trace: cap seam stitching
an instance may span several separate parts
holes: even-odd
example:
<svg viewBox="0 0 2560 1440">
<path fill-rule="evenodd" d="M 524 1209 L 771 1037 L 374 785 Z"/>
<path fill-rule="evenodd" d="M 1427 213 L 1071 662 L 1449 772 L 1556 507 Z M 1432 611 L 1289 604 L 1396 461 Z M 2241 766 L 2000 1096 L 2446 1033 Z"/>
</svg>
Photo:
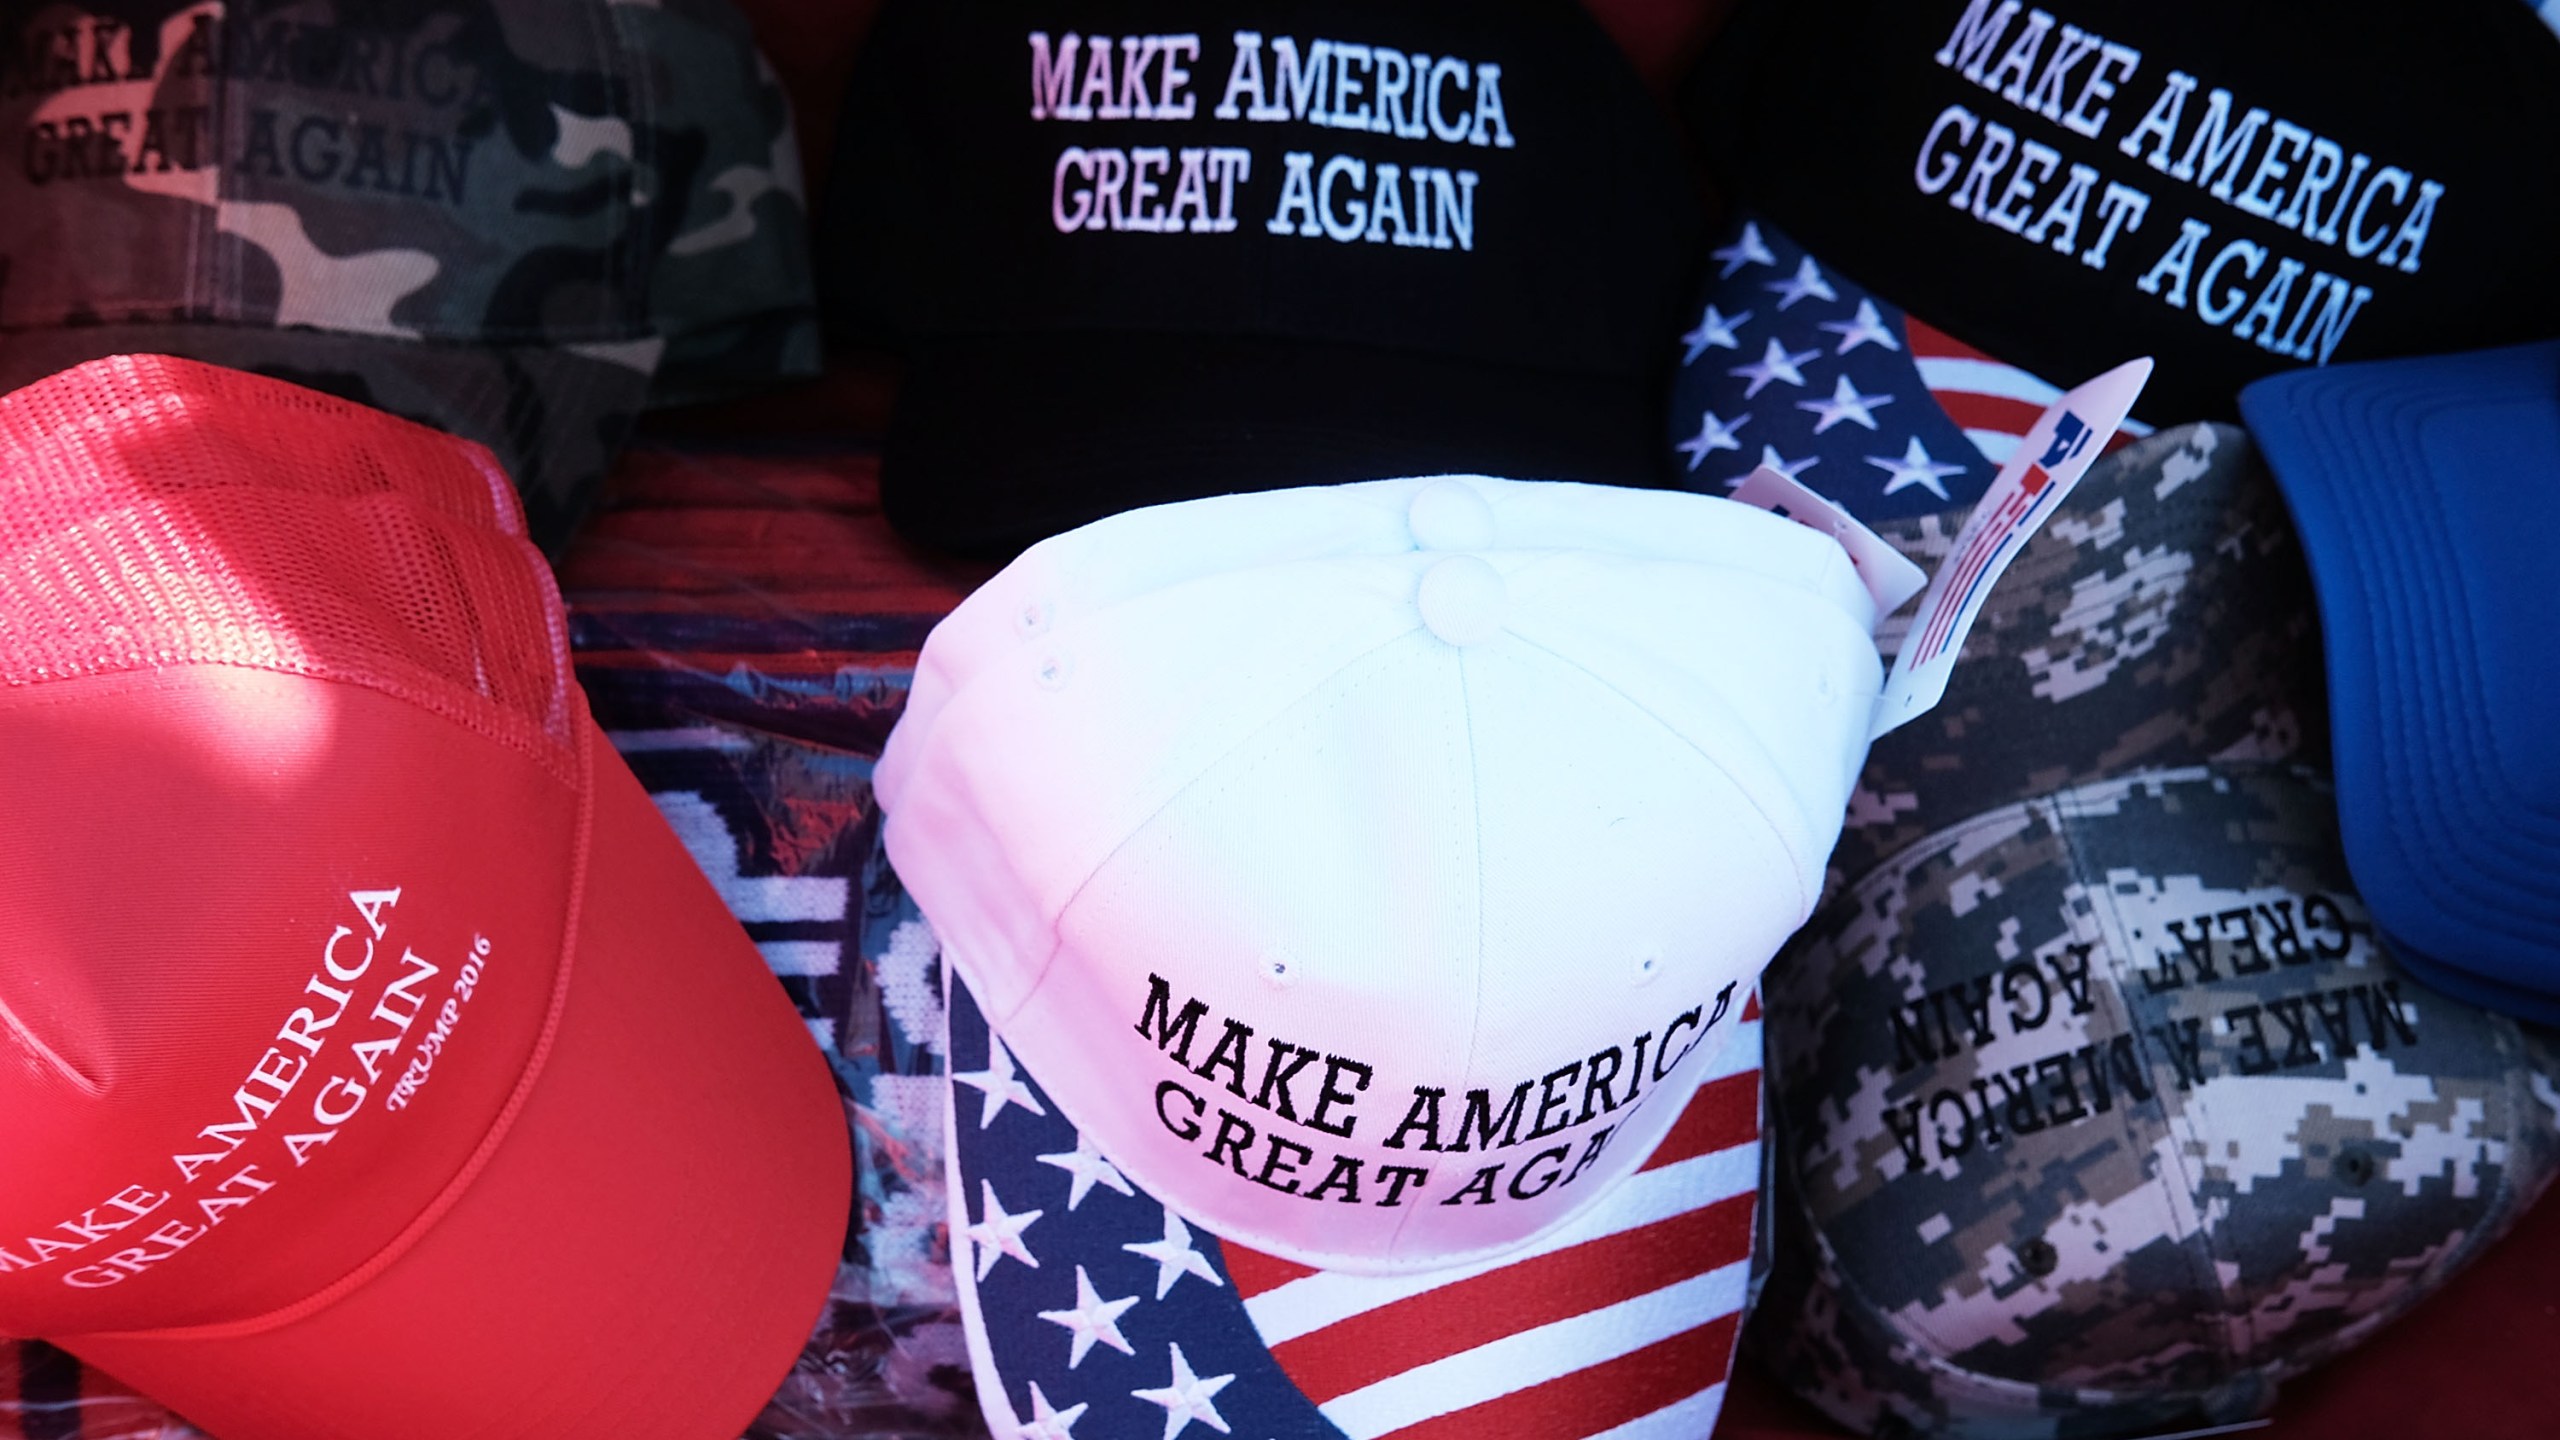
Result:
<svg viewBox="0 0 2560 1440">
<path fill-rule="evenodd" d="M 643 209 L 654 211 L 663 197 L 656 192 L 660 166 L 658 117 L 654 92 L 635 63 L 637 42 L 623 30 L 623 17 L 611 6 L 597 6 L 587 12 L 589 35 L 607 70 L 621 81 L 634 143 L 629 188 L 610 218 L 621 221 L 616 231 L 620 298 L 633 303 L 635 311 L 622 317 L 622 328 L 650 337 L 658 334 L 651 311 L 649 290 L 656 218 L 652 212 L 643 224 Z M 649 207 L 636 203 L 643 185 L 649 186 Z"/>
<path fill-rule="evenodd" d="M 1472 1076 L 1481 1039 L 1485 1008 L 1483 955 L 1485 951 L 1485 855 L 1480 804 L 1474 803 L 1482 793 L 1481 748 L 1476 742 L 1476 714 L 1468 681 L 1470 655 L 1461 647 L 1456 658 L 1460 706 L 1464 722 L 1460 730 L 1469 772 L 1468 796 L 1472 822 L 1468 831 L 1474 837 L 1475 955 L 1479 961 L 1474 968 L 1467 1047 L 1461 1073 Z M 1400 1249 L 1407 1233 L 1424 1212 L 1415 1207 L 1398 1222 L 1389 1247 Z"/>
<path fill-rule="evenodd" d="M 2163 1134 L 2176 1138 L 2170 1112 L 2156 1077 L 2151 1054 L 2145 1045 L 2130 986 L 2133 977 L 2130 973 L 2107 988 L 2118 1007 L 2124 1033 L 2132 1039 L 2134 1051 L 2147 1073 L 2154 1075 L 2153 1096 L 2145 1103 L 2128 1094 L 2115 1115 L 2115 1126 L 2129 1154 L 2137 1138 L 2134 1120 L 2137 1105 L 2144 1104 L 2156 1109 Z M 2094 892 L 2101 897 L 2114 930 L 2125 942 L 2121 960 L 2136 975 L 2140 969 L 2124 914 L 2112 901 L 2112 892 L 2102 884 Z M 2081 869 L 2079 846 L 2067 836 L 2064 841 L 2075 881 L 2087 889 L 2088 883 Z M 2059 797 L 2081 787 L 2075 784 L 2049 796 L 2055 803 L 2057 819 L 2060 812 Z M 2185 1180 L 2184 1166 L 2179 1166 L 2180 1179 Z M 2173 1146 L 2173 1160 L 2178 1158 Z"/>
<path fill-rule="evenodd" d="M 2159 1107 L 2163 1132 L 2172 1142 L 2163 1163 L 2176 1169 L 2180 1189 L 2189 1198 L 2197 1243 L 2193 1250 L 2182 1244 L 2177 1247 L 2198 1293 L 2217 1296 L 2217 1314 L 2204 1317 L 2221 1343 L 2226 1361 L 2235 1362 L 2245 1359 L 2233 1342 L 2233 1330 L 2243 1322 L 2231 1313 L 2231 1299 L 2212 1267 L 2217 1252 L 2194 1175 L 2186 1164 L 2185 1144 L 2194 1140 L 2193 1126 L 2180 1127 L 2186 1111 L 2172 1112 L 2155 1079 L 2153 1103 Z M 2079 838 L 2061 823 L 2064 818 L 2063 799 L 2085 787 L 2075 784 L 2028 803 L 2049 807 L 2053 829 L 2066 857 L 2072 881 L 2088 894 L 2092 887 Z M 2201 766 L 2141 770 L 2093 783 L 2134 786 L 2147 779 L 2176 773 L 2176 769 L 2201 770 Z M 2151 1058 L 2136 1025 L 2128 1025 L 2148 1066 Z M 2215 1387 L 2205 1386 L 2193 1393 L 2209 1393 Z M 2101 883 L 2096 893 L 2110 894 Z M 2127 1019 L 2132 1019 L 2132 1007 L 2127 1005 Z"/>
<path fill-rule="evenodd" d="M 1974 1387 L 1991 1394 L 2031 1397 L 2041 1388 L 2032 1382 L 2015 1380 L 1968 1367 L 1919 1345 L 1901 1333 L 1890 1318 L 1895 1314 L 1878 1303 L 1840 1260 L 1826 1224 L 1814 1213 L 1812 1195 L 1798 1173 L 1801 1142 L 1789 1142 L 1782 1157 L 1780 1186 L 1793 1213 L 1814 1242 L 1814 1283 L 1858 1302 L 1839 1309 L 1849 1324 L 1871 1324 L 1892 1352 L 1898 1350 L 1922 1372 L 1943 1376 L 1949 1384 Z M 2006 811 L 2028 812 L 2055 799 L 2050 795 L 2001 805 L 1913 841 L 1877 863 L 1839 893 L 1832 904 L 1861 907 L 1857 894 L 1892 870 L 1908 872 L 1906 858 L 1925 848 L 1948 855 L 1961 839 Z M 2074 1386 L 2075 1395 L 2106 1397 L 2090 1403 L 2093 1409 L 2139 1405 L 2159 1398 L 2207 1397 L 2219 1387 L 2209 1386 L 2152 1391 L 2117 1387 Z M 2077 848 L 2062 838 L 2076 878 L 2080 877 Z M 1898 1410 L 1901 1397 L 1881 1396 L 1882 1410 Z M 2163 1128 L 2175 1138 L 2163 1105 Z M 1781 1126 L 1789 1124 L 1781 1104 L 1778 1116 Z"/>
<path fill-rule="evenodd" d="M 1611 681 L 1546 645 L 1516 631 L 1507 631 L 1513 638 L 1547 656 L 1572 673 L 1582 676 L 1653 721 L 1717 771 L 1760 819 L 1787 854 L 1798 899 L 1791 933 L 1810 917 L 1820 896 L 1818 889 L 1808 892 L 1805 880 L 1805 858 L 1759 796 L 1717 756 Z M 1732 722 L 1735 735 L 1752 746 L 1754 752 L 1774 773 L 1786 772 L 1720 696 L 1715 697 L 1720 717 Z"/>
<path fill-rule="evenodd" d="M 1164 799 L 1128 827 L 1128 832 L 1101 853 L 1071 891 L 1060 902 L 1047 922 L 1054 932 L 1056 920 L 1074 909 L 1116 857 L 1193 790 L 1209 781 L 1209 774 L 1262 736 L 1274 731 L 1289 713 L 1357 667 L 1363 666 L 1383 651 L 1410 640 L 1420 627 L 1418 622 L 1351 657 L 1310 683 L 1304 695 L 1283 709 L 1282 715 L 1253 726 L 1232 744 L 1205 760 L 1197 772 L 1170 788 Z M 1018 1014 L 1021 1006 L 1048 983 L 1049 976 L 1065 946 L 1053 937 L 1053 945 L 1012 1012 Z M 1326 696 L 1323 703 L 1295 722 L 1300 728 L 1346 701 L 1349 689 Z M 1239 776 L 1227 776 L 1218 781 L 1213 795 L 1233 786 Z M 999 1028 L 993 1015 L 987 1016 L 991 1030 Z M 1353 682 L 1353 688 L 1368 682 L 1368 677 Z"/>
</svg>

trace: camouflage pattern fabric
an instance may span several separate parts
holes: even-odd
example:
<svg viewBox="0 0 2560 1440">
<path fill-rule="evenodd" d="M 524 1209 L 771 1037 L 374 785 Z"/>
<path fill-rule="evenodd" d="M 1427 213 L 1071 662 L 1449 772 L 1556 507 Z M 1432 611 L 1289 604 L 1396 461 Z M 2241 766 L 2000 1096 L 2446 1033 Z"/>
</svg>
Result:
<svg viewBox="0 0 2560 1440">
<path fill-rule="evenodd" d="M 661 237 L 648 291 L 648 310 L 667 344 L 647 400 L 652 408 L 718 399 L 821 373 L 822 363 L 809 245 L 804 172 L 788 95 L 739 13 L 727 0 L 620 0 L 612 13 L 632 42 L 659 98 L 661 133 L 656 150 L 658 203 L 651 209 Z"/>
<path fill-rule="evenodd" d="M 14 163 L 0 164 L 0 389 L 103 354 L 156 350 L 272 373 L 488 443 L 522 490 L 537 541 L 560 547 L 641 408 L 668 342 L 653 316 L 661 252 L 688 249 L 667 284 L 776 249 L 772 236 L 797 209 L 754 169 L 796 159 L 778 96 L 724 91 L 757 72 L 743 29 L 717 0 L 511 5 L 488 0 L 8 0 L 0 5 L 0 126 Z M 691 370 L 745 351 L 770 304 L 725 293 L 673 316 Z M 782 286 L 806 306 L 805 256 Z"/>
<path fill-rule="evenodd" d="M 2204 423 L 2161 432 L 2101 460 L 1995 590 L 1939 709 L 1876 743 L 1861 777 L 1824 906 L 1765 977 L 1778 1158 L 1775 1269 L 1748 1343 L 1826 1412 L 1867 1432 L 2039 1437 L 2124 1435 L 2236 1419 L 2264 1409 L 2281 1378 L 2351 1345 L 2415 1301 L 2502 1230 L 2551 1173 L 2558 1125 L 2544 1040 L 2406 980 L 2380 952 L 2338 854 L 2334 805 L 2312 773 L 2275 764 L 2324 755 L 2313 593 L 2282 500 L 2243 431 Z M 1964 517 L 1957 512 L 1876 525 L 1924 566 L 1942 559 Z"/>
<path fill-rule="evenodd" d="M 2229 759 L 2326 761 L 2316 610 L 2307 571 L 2280 493 L 2243 429 L 2202 422 L 2162 431 L 2101 459 L 1992 591 L 1939 707 L 1874 744 L 1831 866 L 1837 876 L 1855 876 L 1922 835 L 1997 805 L 2144 768 Z M 1875 522 L 1871 527 L 1930 571 L 1944 559 L 1967 515 L 1960 511 Z M 1908 611 L 1879 638 L 1888 652 L 1898 648 Z"/>
<path fill-rule="evenodd" d="M 1817 916 L 1804 945 L 1768 981 L 1770 1059 L 1787 1150 L 1779 1190 L 1780 1257 L 1753 1338 L 1762 1355 L 1837 1419 L 1873 1434 L 2051 1437 L 2120 1435 L 2231 1421 L 2264 1410 L 2280 1380 L 2357 1343 L 2402 1313 L 2502 1233 L 2560 1165 L 2560 1101 L 2549 1035 L 2423 989 L 2388 962 L 2347 882 L 2329 792 L 2305 771 L 2235 764 L 2097 782 L 1966 818 L 1892 857 Z"/>
</svg>

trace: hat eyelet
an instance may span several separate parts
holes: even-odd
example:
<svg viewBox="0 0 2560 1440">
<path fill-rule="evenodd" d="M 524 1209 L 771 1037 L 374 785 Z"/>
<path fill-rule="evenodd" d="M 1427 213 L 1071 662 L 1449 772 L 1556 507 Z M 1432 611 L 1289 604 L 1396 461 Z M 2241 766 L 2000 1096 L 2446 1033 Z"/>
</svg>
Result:
<svg viewBox="0 0 2560 1440">
<path fill-rule="evenodd" d="M 2372 1180 L 2377 1172 L 2377 1165 L 2371 1153 L 2361 1148 L 2348 1147 L 2341 1149 L 2332 1163 L 2332 1172 L 2348 1185 L 2360 1187 Z"/>
<path fill-rule="evenodd" d="M 1054 691 L 1063 690 L 1072 679 L 1074 669 L 1072 658 L 1064 652 L 1054 651 L 1043 655 L 1034 672 L 1035 681 L 1044 689 Z"/>
<path fill-rule="evenodd" d="M 1284 956 L 1266 956 L 1262 961 L 1260 967 L 1264 980 L 1276 988 L 1284 988 L 1292 984 L 1294 978 L 1291 963 Z"/>
<path fill-rule="evenodd" d="M 1033 600 L 1025 603 L 1015 614 L 1014 625 L 1019 636 L 1024 639 L 1036 638 L 1048 632 L 1054 622 L 1055 608 L 1053 603 L 1045 600 Z"/>
<path fill-rule="evenodd" d="M 2039 1278 L 2050 1276 L 2058 1268 L 2059 1258 L 2057 1250 L 2048 1240 L 2040 1236 L 2021 1245 L 2017 1253 L 2020 1265 L 2029 1275 Z"/>
<path fill-rule="evenodd" d="M 1658 977 L 1663 968 L 1661 957 L 1655 952 L 1645 952 L 1634 961 L 1631 983 L 1637 986 L 1649 984 Z"/>
</svg>

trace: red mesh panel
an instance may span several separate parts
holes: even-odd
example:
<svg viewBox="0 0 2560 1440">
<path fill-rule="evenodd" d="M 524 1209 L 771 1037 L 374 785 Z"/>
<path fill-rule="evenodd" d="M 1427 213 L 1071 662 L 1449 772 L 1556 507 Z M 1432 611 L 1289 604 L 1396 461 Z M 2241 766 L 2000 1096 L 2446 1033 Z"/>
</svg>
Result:
<svg viewBox="0 0 2560 1440">
<path fill-rule="evenodd" d="M 526 540 L 514 491 L 482 448 L 341 400 L 269 379 L 164 356 L 125 356 L 89 363 L 0 398 L 0 686 L 185 664 L 235 665 L 359 684 L 396 696 L 568 771 L 573 711 L 561 608 L 546 565 Z"/>
</svg>

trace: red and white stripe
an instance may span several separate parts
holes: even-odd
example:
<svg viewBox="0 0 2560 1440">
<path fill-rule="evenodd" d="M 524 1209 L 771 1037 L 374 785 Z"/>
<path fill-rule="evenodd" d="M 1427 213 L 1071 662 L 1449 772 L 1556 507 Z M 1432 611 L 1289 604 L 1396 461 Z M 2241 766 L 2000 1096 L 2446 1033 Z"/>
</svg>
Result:
<svg viewBox="0 0 2560 1440">
<path fill-rule="evenodd" d="M 201 1434 L 152 1401 L 136 1396 L 120 1382 L 47 1345 L 0 1339 L 0 1440 L 24 1440 L 39 1435 L 62 1440 L 205 1440 Z"/>
<path fill-rule="evenodd" d="M 2043 412 L 2064 393 L 2060 388 L 1984 353 L 1906 314 L 1903 320 L 1912 358 L 1925 386 L 1948 415 L 1994 466 L 2004 465 Z M 2128 417 L 2104 448 L 2111 450 L 2153 432 L 2150 426 Z"/>
<path fill-rule="evenodd" d="M 1228 1243 L 1224 1254 L 1248 1314 L 1285 1372 L 1351 1440 L 1446 1440 L 1499 1435 L 1507 1440 L 1690 1440 L 1710 1432 L 1721 1406 L 1745 1297 L 1760 1167 L 1760 1023 L 1756 997 L 1715 1068 L 1646 1166 L 1531 1256 L 1426 1276 L 1354 1276 L 1310 1269 Z"/>
</svg>

